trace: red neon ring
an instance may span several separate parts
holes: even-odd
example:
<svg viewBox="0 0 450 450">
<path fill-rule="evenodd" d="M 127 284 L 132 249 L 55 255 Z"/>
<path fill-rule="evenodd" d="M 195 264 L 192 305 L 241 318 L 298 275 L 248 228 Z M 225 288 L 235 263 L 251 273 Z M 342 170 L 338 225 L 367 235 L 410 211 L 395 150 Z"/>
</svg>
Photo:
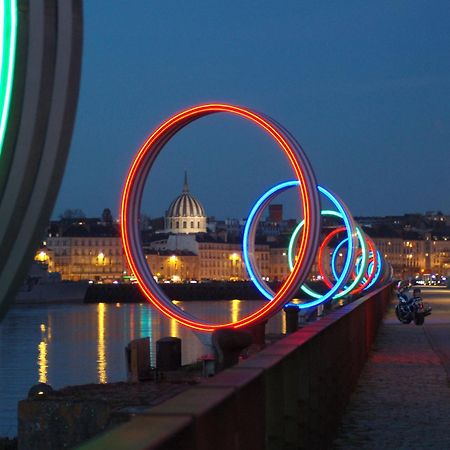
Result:
<svg viewBox="0 0 450 450">
<path fill-rule="evenodd" d="M 335 229 L 328 234 L 323 241 L 319 248 L 318 255 L 318 266 L 319 272 L 322 278 L 322 279 L 329 289 L 330 289 L 334 286 L 326 274 L 323 265 L 323 253 L 327 245 L 331 240 L 335 236 L 341 232 L 346 230 L 345 226 L 341 227 Z"/>
<path fill-rule="evenodd" d="M 211 331 L 222 328 L 238 328 L 258 323 L 265 320 L 282 308 L 285 303 L 291 300 L 307 276 L 318 245 L 320 217 L 320 201 L 316 187 L 317 183 L 311 166 L 301 147 L 287 131 L 270 118 L 244 108 L 225 104 L 204 104 L 183 111 L 171 117 L 156 129 L 148 138 L 139 150 L 128 173 L 122 194 L 121 207 L 121 236 L 127 261 L 138 282 L 140 288 L 144 295 L 160 312 L 188 327 L 201 331 Z M 305 226 L 299 248 L 297 260 L 292 271 L 272 300 L 256 311 L 236 322 L 221 324 L 209 324 L 195 318 L 172 304 L 154 280 L 147 263 L 141 246 L 138 224 L 143 189 L 148 174 L 157 156 L 167 142 L 186 125 L 202 117 L 219 112 L 231 113 L 249 120 L 260 127 L 273 137 L 287 157 L 300 184 L 299 190 Z"/>
<path fill-rule="evenodd" d="M 318 266 L 320 275 L 321 275 L 323 280 L 327 287 L 331 288 L 332 284 L 325 272 L 323 265 L 323 259 L 322 255 L 327 245 L 331 240 L 335 236 L 340 232 L 345 231 L 345 227 L 341 227 L 336 229 L 329 233 L 322 243 L 319 249 Z M 375 262 L 376 258 L 374 260 L 374 265 L 372 270 L 365 282 L 361 283 L 359 286 L 351 291 L 352 294 L 356 294 L 360 292 L 370 283 L 374 276 L 376 272 Z M 372 241 L 366 235 L 366 240 L 370 250 L 374 255 L 375 247 Z"/>
</svg>

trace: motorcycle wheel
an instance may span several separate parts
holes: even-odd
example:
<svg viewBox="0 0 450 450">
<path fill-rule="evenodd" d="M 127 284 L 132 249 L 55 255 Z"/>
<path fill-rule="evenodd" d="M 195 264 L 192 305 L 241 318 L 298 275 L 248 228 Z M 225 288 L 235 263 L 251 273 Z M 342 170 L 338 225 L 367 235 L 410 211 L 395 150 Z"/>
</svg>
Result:
<svg viewBox="0 0 450 450">
<path fill-rule="evenodd" d="M 395 313 L 398 320 L 401 321 L 401 319 L 399 311 L 399 307 L 398 303 L 395 307 Z"/>
<path fill-rule="evenodd" d="M 419 326 L 424 324 L 424 322 L 425 318 L 423 314 L 416 314 L 414 318 L 414 323 Z"/>
<path fill-rule="evenodd" d="M 396 305 L 395 309 L 395 313 L 399 321 L 404 324 L 409 324 L 412 320 L 412 319 L 409 314 L 405 315 L 407 314 L 402 313 L 400 306 L 401 305 Z"/>
</svg>

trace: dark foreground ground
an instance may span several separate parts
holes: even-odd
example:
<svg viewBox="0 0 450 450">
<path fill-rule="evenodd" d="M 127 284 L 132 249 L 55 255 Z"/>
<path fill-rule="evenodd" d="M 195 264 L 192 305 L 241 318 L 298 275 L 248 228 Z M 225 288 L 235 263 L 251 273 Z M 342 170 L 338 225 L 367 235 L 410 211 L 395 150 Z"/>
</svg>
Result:
<svg viewBox="0 0 450 450">
<path fill-rule="evenodd" d="M 426 318 L 424 326 L 407 325 L 398 323 L 392 306 L 381 327 L 371 355 L 367 363 L 343 420 L 339 435 L 334 444 L 336 449 L 450 449 L 450 289 L 424 288 L 422 292 L 424 301 L 433 307 L 433 314 Z"/>
</svg>

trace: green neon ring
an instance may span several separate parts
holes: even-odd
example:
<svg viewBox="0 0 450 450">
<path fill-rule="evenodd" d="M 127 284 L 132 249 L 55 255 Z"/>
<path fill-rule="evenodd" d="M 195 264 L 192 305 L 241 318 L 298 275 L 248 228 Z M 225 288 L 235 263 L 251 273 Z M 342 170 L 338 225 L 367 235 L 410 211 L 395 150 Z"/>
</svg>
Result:
<svg viewBox="0 0 450 450">
<path fill-rule="evenodd" d="M 365 269 L 360 271 L 359 272 L 351 284 L 342 291 L 333 296 L 333 299 L 339 299 L 349 294 L 360 282 L 364 275 L 368 260 L 367 243 L 363 237 L 362 232 L 357 225 L 356 230 L 359 243 L 362 251 L 363 263 L 360 267 Z M 301 221 L 294 230 L 291 236 L 288 248 L 288 261 L 289 269 L 292 270 L 293 264 L 293 250 L 298 234 L 303 226 L 303 221 Z M 314 291 L 305 284 L 301 286 L 302 291 L 314 298 L 319 298 L 322 296 Z M 339 212 L 331 210 L 322 210 L 321 215 L 335 216 L 342 219 L 342 216 Z"/>
<path fill-rule="evenodd" d="M 356 226 L 356 230 L 358 238 L 362 253 L 361 255 L 362 259 L 362 263 L 360 266 L 359 270 L 356 274 L 356 276 L 352 282 L 349 287 L 344 287 L 344 291 L 341 291 L 343 295 L 351 294 L 358 284 L 363 280 L 364 276 L 369 264 L 370 255 L 369 254 L 367 242 L 363 237 L 363 233 L 359 226 Z"/>
<path fill-rule="evenodd" d="M 2 28 L 0 47 L 0 139 L 0 157 L 2 152 L 10 110 L 15 65 L 17 38 L 17 25 L 18 21 L 16 0 L 2 0 L 0 8 L 0 21 Z"/>
</svg>

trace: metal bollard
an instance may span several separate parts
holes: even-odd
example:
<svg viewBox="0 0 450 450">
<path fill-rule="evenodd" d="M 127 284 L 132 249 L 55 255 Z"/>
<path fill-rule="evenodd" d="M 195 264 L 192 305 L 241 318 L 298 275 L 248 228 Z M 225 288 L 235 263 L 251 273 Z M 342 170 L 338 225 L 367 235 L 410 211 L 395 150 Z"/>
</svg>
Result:
<svg viewBox="0 0 450 450">
<path fill-rule="evenodd" d="M 318 317 L 322 317 L 324 314 L 324 304 L 322 303 L 317 306 L 317 315 Z"/>
<path fill-rule="evenodd" d="M 125 348 L 125 352 L 127 371 L 127 379 L 131 382 L 138 382 L 149 378 L 151 369 L 150 365 L 150 344 L 149 337 L 142 338 L 131 341 Z"/>
<path fill-rule="evenodd" d="M 181 339 L 174 337 L 165 337 L 160 339 L 156 343 L 156 368 L 160 371 L 175 371 L 181 368 Z"/>
<path fill-rule="evenodd" d="M 252 337 L 249 332 L 230 329 L 220 329 L 213 332 L 212 337 L 212 341 L 216 355 L 217 372 L 239 363 L 239 356 L 243 350 L 251 345 L 252 341 Z"/>
<path fill-rule="evenodd" d="M 296 306 L 290 305 L 288 305 L 284 307 L 284 311 L 286 316 L 286 333 L 289 334 L 294 332 L 298 330 L 299 326 L 298 324 L 299 322 L 299 308 Z"/>
</svg>

